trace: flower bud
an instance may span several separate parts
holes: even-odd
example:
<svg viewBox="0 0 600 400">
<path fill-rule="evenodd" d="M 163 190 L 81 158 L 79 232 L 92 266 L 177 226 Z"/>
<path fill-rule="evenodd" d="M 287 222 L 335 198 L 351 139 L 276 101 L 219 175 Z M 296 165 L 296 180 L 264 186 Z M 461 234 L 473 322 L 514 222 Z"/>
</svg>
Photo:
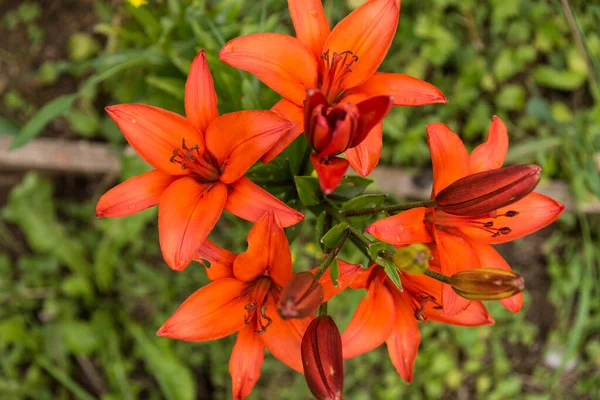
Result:
<svg viewBox="0 0 600 400">
<path fill-rule="evenodd" d="M 328 315 L 316 317 L 308 327 L 303 337 L 301 347 L 301 353 L 305 378 L 310 390 L 315 397 L 320 400 L 341 400 L 343 387 L 343 369 L 342 346 L 340 333 L 333 319 Z"/>
<path fill-rule="evenodd" d="M 278 312 L 283 319 L 298 318 L 304 318 L 314 313 L 323 301 L 324 295 L 324 289 L 311 272 L 307 271 L 293 275 L 282 290 L 280 298 L 277 304 L 277 308 Z"/>
<path fill-rule="evenodd" d="M 363 101 L 357 104 L 349 102 L 339 103 L 331 107 L 323 93 L 317 89 L 309 89 L 304 104 L 304 129 L 308 139 L 318 158 L 324 158 L 337 155 L 350 148 L 358 146 L 366 137 L 370 131 L 389 111 L 392 105 L 392 98 L 388 96 L 377 96 Z"/>
<path fill-rule="evenodd" d="M 439 193 L 435 198 L 438 208 L 446 213 L 463 216 L 476 216 L 488 213 L 509 205 L 519 200 L 534 190 L 540 180 L 541 168 L 536 165 L 515 165 L 491 170 L 469 175 L 454 182 Z"/>
<path fill-rule="evenodd" d="M 448 283 L 459 296 L 471 300 L 499 300 L 511 297 L 516 294 L 523 291 L 525 287 L 524 278 L 513 271 L 495 268 L 476 268 L 476 269 L 461 271 L 451 276 Z"/>
<path fill-rule="evenodd" d="M 399 270 L 407 272 L 411 274 L 422 274 L 429 266 L 429 261 L 431 258 L 431 253 L 428 247 L 421 243 L 415 243 L 398 249 L 394 255 L 393 260 L 394 263 Z"/>
</svg>

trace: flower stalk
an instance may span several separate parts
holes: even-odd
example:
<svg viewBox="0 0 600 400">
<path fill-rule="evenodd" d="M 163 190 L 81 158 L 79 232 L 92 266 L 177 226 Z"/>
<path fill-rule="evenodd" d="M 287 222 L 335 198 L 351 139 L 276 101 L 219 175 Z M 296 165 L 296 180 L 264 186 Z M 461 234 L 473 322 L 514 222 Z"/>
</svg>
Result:
<svg viewBox="0 0 600 400">
<path fill-rule="evenodd" d="M 367 208 L 351 210 L 342 211 L 342 214 L 347 217 L 350 216 L 355 216 L 372 215 L 384 212 L 391 213 L 407 210 L 415 208 L 422 207 L 431 208 L 436 206 L 436 202 L 433 198 L 432 200 L 428 200 L 412 202 L 398 204 L 373 208 Z"/>
</svg>

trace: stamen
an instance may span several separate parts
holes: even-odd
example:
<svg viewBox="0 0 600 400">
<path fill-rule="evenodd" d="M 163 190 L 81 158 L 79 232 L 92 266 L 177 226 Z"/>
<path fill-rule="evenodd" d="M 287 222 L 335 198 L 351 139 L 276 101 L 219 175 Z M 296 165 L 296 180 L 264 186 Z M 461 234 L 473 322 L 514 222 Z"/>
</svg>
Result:
<svg viewBox="0 0 600 400">
<path fill-rule="evenodd" d="M 273 320 L 269 317 L 266 315 L 266 311 L 267 307 L 263 305 L 260 310 L 260 317 L 262 317 L 263 318 L 258 318 L 258 323 L 261 329 L 259 330 L 255 330 L 255 333 L 260 334 L 264 334 L 269 326 L 272 324 Z M 266 320 L 266 323 L 263 323 L 263 319 Z"/>
<path fill-rule="evenodd" d="M 180 164 L 182 169 L 185 170 L 189 169 L 199 177 L 201 181 L 211 182 L 217 180 L 219 176 L 219 170 L 214 166 L 214 162 L 207 160 L 208 153 L 204 154 L 201 153 L 199 145 L 195 144 L 189 148 L 184 138 L 182 138 L 181 148 L 175 148 L 169 160 L 170 162 Z"/>
<path fill-rule="evenodd" d="M 329 49 L 320 54 L 323 61 L 323 70 L 321 87 L 329 102 L 330 102 L 337 97 L 339 90 L 339 84 L 342 78 L 347 74 L 353 71 L 352 66 L 354 63 L 359 61 L 359 57 L 355 55 L 352 51 L 347 50 L 340 53 L 334 52 L 331 58 L 331 60 L 329 55 L 330 51 Z"/>
<path fill-rule="evenodd" d="M 516 216 L 520 214 L 519 213 L 518 211 L 510 210 L 503 214 L 503 216 L 511 218 Z"/>
</svg>

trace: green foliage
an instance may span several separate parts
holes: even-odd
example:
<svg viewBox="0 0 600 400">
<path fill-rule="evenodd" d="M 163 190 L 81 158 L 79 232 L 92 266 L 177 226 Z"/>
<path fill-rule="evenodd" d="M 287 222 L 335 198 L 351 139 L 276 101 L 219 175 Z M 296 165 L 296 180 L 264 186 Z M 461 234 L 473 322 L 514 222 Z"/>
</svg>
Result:
<svg viewBox="0 0 600 400">
<path fill-rule="evenodd" d="M 121 219 L 93 220 L 94 200 L 88 194 L 74 200 L 65 196 L 60 184 L 30 173 L 12 191 L 0 213 L 0 276 L 0 398 L 155 399 L 227 398 L 230 388 L 228 361 L 234 337 L 199 345 L 153 337 L 153 333 L 188 295 L 207 282 L 203 269 L 195 263 L 176 275 L 160 259 L 154 209 Z M 469 147 L 483 139 L 494 113 L 506 121 L 512 145 L 507 162 L 536 162 L 544 168 L 544 176 L 566 181 L 581 207 L 600 196 L 600 181 L 595 153 L 600 149 L 600 108 L 586 63 L 574 42 L 559 2 L 439 0 L 427 2 L 403 2 L 397 36 L 380 70 L 414 75 L 438 86 L 450 100 L 446 105 L 395 108 L 386 119 L 382 163 L 417 168 L 430 166 L 424 126 L 441 120 L 457 131 Z M 600 234 L 597 220 L 571 214 L 564 217 L 542 248 L 548 260 L 547 274 L 533 279 L 550 282 L 549 293 L 526 294 L 525 310 L 515 316 L 494 303 L 489 308 L 496 321 L 495 327 L 463 328 L 429 322 L 421 325 L 422 342 L 412 385 L 403 383 L 387 357 L 385 347 L 345 362 L 345 394 L 352 399 L 441 398 L 451 396 L 498 399 L 513 398 L 582 398 L 599 396 L 600 345 L 596 334 L 600 325 L 598 271 Z M 150 104 L 183 113 L 182 90 L 191 61 L 201 47 L 207 50 L 222 113 L 242 109 L 266 109 L 280 98 L 251 75 L 226 66 L 217 59 L 220 48 L 230 38 L 256 32 L 294 33 L 284 0 L 208 0 L 168 0 L 135 9 L 120 2 L 95 1 L 92 9 L 97 21 L 93 33 L 74 33 L 64 46 L 69 58 L 42 62 L 35 78 L 46 88 L 67 77 L 79 83 L 73 93 L 65 92 L 35 110 L 30 96 L 1 86 L 2 104 L 11 115 L 0 117 L 0 134 L 16 135 L 12 147 L 17 147 L 42 134 L 52 119 L 64 117 L 75 135 L 120 146 L 125 141 L 113 122 L 103 114 L 101 105 L 130 102 Z M 269 165 L 257 164 L 247 176 L 288 203 L 298 198 L 306 208 L 323 200 L 306 153 L 306 140 L 303 135 Z M 306 399 L 310 396 L 301 377 L 268 355 L 252 398 Z M 286 231 L 295 241 L 292 246 L 297 270 L 312 268 L 322 260 L 319 239 L 332 228 L 332 220 L 307 213 L 307 223 Z M 36 2 L 24 1 L 0 18 L 3 27 L 10 31 L 24 29 L 35 54 L 47 34 L 38 25 L 43 10 Z M 372 180 L 349 175 L 331 197 L 345 210 L 380 206 L 385 198 L 364 193 Z M 600 12 L 596 5 L 580 3 L 574 11 L 593 64 L 600 56 L 600 34 L 597 29 Z M 233 239 L 246 237 L 249 225 L 226 215 L 210 238 L 232 250 L 243 251 L 245 244 Z M 349 289 L 331 301 L 329 308 L 343 330 L 365 291 Z M 340 20 L 358 1 L 323 1 L 331 22 Z M 121 180 L 148 168 L 140 160 L 126 157 Z M 386 246 L 376 242 L 370 250 L 398 285 L 396 268 L 378 255 Z M 363 264 L 365 259 L 355 248 L 343 248 L 342 259 Z M 556 314 L 551 326 L 541 326 L 531 315 Z M 518 355 L 525 349 L 537 356 L 532 367 Z M 546 364 L 547 354 L 560 354 L 560 366 Z M 352 223 L 367 224 L 368 217 L 351 217 Z M 526 271 L 527 264 L 512 266 Z M 94 188 L 96 198 L 104 188 Z M 329 270 L 335 280 L 335 266 Z"/>
</svg>

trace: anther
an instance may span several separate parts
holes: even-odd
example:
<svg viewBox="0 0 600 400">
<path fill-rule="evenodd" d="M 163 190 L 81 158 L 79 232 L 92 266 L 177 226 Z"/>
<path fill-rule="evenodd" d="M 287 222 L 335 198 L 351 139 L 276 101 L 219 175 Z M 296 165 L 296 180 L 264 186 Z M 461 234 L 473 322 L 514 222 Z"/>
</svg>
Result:
<svg viewBox="0 0 600 400">
<path fill-rule="evenodd" d="M 260 334 L 261 334 L 265 333 L 268 327 L 272 324 L 273 320 L 269 317 L 266 314 L 266 309 L 267 307 L 263 305 L 260 310 L 260 316 L 266 320 L 266 324 L 263 324 L 263 320 L 259 318 L 259 325 L 261 329 L 259 330 L 255 330 L 255 333 Z"/>
<path fill-rule="evenodd" d="M 518 211 L 511 210 L 507 211 L 504 215 L 506 217 L 514 217 L 518 215 L 519 215 L 519 213 Z"/>
</svg>

